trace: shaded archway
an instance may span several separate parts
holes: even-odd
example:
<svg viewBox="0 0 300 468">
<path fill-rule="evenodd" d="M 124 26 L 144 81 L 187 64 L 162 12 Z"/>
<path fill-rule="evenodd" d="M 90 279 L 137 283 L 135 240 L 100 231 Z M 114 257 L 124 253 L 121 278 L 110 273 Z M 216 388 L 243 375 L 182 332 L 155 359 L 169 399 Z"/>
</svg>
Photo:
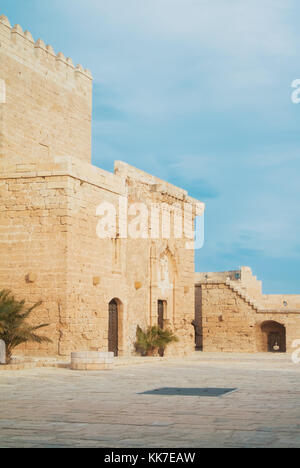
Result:
<svg viewBox="0 0 300 468">
<path fill-rule="evenodd" d="M 261 351 L 266 352 L 279 352 L 283 353 L 286 352 L 286 331 L 285 326 L 275 321 L 266 321 L 261 324 L 260 328 L 262 336 L 262 341 L 261 343 L 262 347 Z"/>
<path fill-rule="evenodd" d="M 120 352 L 122 343 L 122 304 L 120 300 L 115 298 L 110 301 L 108 309 L 109 309 L 108 320 L 108 351 L 113 352 L 115 356 L 118 356 Z"/>
</svg>

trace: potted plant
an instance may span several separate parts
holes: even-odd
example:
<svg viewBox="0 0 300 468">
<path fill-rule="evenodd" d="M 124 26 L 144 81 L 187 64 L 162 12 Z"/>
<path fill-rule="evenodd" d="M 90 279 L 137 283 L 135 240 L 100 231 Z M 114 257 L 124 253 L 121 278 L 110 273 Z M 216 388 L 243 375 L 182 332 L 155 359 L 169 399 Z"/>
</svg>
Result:
<svg viewBox="0 0 300 468">
<path fill-rule="evenodd" d="M 179 341 L 177 336 L 175 336 L 171 330 L 167 329 L 164 330 L 157 326 L 150 326 L 144 331 L 138 326 L 137 328 L 135 345 L 136 351 L 140 353 L 145 356 L 154 356 L 158 350 L 165 350 L 168 344 Z"/>
</svg>

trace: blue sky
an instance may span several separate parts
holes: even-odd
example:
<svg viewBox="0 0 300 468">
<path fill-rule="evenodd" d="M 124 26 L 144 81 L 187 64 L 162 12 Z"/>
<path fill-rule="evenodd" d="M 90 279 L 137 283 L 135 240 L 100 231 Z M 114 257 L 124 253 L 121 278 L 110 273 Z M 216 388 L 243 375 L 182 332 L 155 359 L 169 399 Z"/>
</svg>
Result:
<svg viewBox="0 0 300 468">
<path fill-rule="evenodd" d="M 291 82 L 300 77 L 300 3 L 296 0 L 108 0 L 51 0 L 1 0 L 1 12 L 8 16 L 12 24 L 19 23 L 25 29 L 29 29 L 36 40 L 40 38 L 93 72 L 94 80 L 93 163 L 111 172 L 114 159 L 120 159 L 187 189 L 191 195 L 206 203 L 206 245 L 195 254 L 197 271 L 213 271 L 233 269 L 248 264 L 263 282 L 265 293 L 300 293 L 300 185 L 299 181 L 300 159 L 300 106 L 291 103 Z"/>
</svg>

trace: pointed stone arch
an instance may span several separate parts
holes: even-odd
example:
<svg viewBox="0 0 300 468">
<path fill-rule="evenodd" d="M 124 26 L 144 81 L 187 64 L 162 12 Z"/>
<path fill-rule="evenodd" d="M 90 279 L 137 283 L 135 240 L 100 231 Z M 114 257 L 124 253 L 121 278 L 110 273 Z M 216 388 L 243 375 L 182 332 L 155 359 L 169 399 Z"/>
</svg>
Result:
<svg viewBox="0 0 300 468">
<path fill-rule="evenodd" d="M 158 264 L 161 264 L 165 258 L 168 262 L 168 270 L 172 277 L 177 277 L 178 273 L 178 262 L 176 257 L 176 252 L 171 250 L 172 249 L 168 246 L 160 250 L 158 257 Z"/>
</svg>

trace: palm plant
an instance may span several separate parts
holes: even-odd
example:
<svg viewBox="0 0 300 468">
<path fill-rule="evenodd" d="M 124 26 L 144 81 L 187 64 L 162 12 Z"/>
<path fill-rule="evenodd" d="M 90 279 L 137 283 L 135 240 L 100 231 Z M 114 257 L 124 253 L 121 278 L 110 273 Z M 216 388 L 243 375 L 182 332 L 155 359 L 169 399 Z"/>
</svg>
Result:
<svg viewBox="0 0 300 468">
<path fill-rule="evenodd" d="M 41 301 L 26 309 L 24 300 L 17 301 L 9 290 L 2 290 L 0 293 L 0 340 L 3 340 L 6 346 L 6 363 L 11 362 L 12 352 L 17 346 L 23 343 L 30 342 L 40 343 L 52 341 L 47 336 L 40 336 L 35 332 L 40 329 L 48 326 L 50 324 L 43 324 L 36 326 L 29 325 L 26 321 L 34 309 L 41 305 Z"/>
<path fill-rule="evenodd" d="M 167 329 L 164 330 L 157 326 L 150 326 L 144 332 L 138 325 L 137 329 L 136 336 L 137 337 L 135 345 L 136 351 L 142 353 L 140 354 L 148 356 L 152 356 L 159 350 L 165 350 L 166 346 L 172 342 L 179 342 L 178 337 L 174 335 L 172 331 Z"/>
</svg>

